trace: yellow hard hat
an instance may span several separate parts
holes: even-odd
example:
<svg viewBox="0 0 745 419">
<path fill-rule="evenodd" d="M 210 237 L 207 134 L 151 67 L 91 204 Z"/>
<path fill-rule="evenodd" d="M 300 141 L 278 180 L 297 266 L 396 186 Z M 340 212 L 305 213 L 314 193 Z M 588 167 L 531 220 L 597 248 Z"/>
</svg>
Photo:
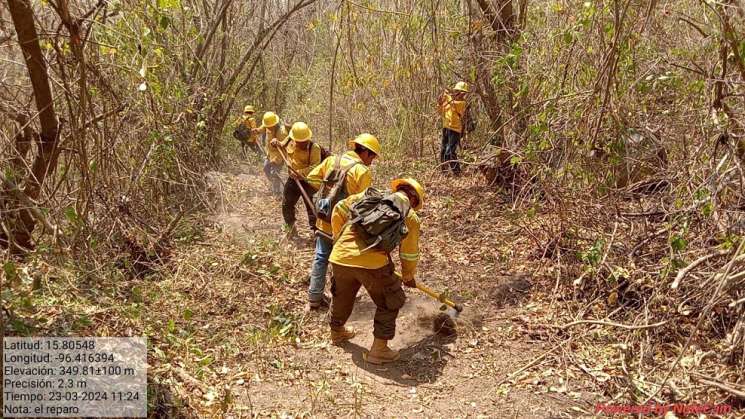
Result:
<svg viewBox="0 0 745 419">
<path fill-rule="evenodd" d="M 273 127 L 279 123 L 279 116 L 273 112 L 269 111 L 271 112 L 267 112 L 263 115 L 262 122 L 262 127 L 265 128 L 269 128 Z"/>
<path fill-rule="evenodd" d="M 312 135 L 312 131 L 306 123 L 302 122 L 295 122 L 290 129 L 289 138 L 297 142 L 305 142 L 311 139 Z"/>
<path fill-rule="evenodd" d="M 467 83 L 462 81 L 458 82 L 457 82 L 454 87 L 454 90 L 457 91 L 468 93 L 469 91 L 469 87 Z"/>
<path fill-rule="evenodd" d="M 353 143 L 354 144 L 358 144 L 373 152 L 375 154 L 379 156 L 381 151 L 380 143 L 376 137 L 368 133 L 364 133 L 357 136 L 354 140 L 350 141 L 350 148 L 354 147 Z"/>
<path fill-rule="evenodd" d="M 254 106 L 250 105 L 246 105 L 244 108 L 244 113 L 255 113 L 255 109 Z"/>
<path fill-rule="evenodd" d="M 391 181 L 391 188 L 393 192 L 396 192 L 401 185 L 407 185 L 411 187 L 415 190 L 418 197 L 418 203 L 414 210 L 416 211 L 420 210 L 423 206 L 425 197 L 425 192 L 423 186 L 416 180 L 412 178 L 401 178 Z"/>
</svg>

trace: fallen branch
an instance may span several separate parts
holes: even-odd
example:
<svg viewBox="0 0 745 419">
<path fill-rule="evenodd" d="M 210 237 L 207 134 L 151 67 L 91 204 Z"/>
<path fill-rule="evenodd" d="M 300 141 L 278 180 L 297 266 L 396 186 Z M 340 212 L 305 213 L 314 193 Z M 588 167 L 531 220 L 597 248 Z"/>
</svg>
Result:
<svg viewBox="0 0 745 419">
<path fill-rule="evenodd" d="M 726 279 L 726 282 L 736 281 L 740 280 L 745 279 L 745 271 L 743 271 L 731 276 Z"/>
<path fill-rule="evenodd" d="M 679 286 L 682 279 L 696 267 L 702 263 L 714 257 L 723 256 L 730 253 L 732 251 L 729 249 L 727 250 L 721 250 L 717 252 L 707 255 L 701 257 L 697 259 L 690 264 L 679 271 L 670 287 L 672 289 L 677 289 Z"/>
<path fill-rule="evenodd" d="M 623 217 L 650 217 L 654 216 L 665 215 L 666 213 L 662 211 L 656 210 L 652 211 L 644 212 L 637 213 L 627 212 L 620 212 L 619 215 Z"/>
<path fill-rule="evenodd" d="M 712 294 L 706 306 L 700 313 L 694 328 L 690 334 L 677 357 L 667 372 L 661 384 L 654 394 L 644 401 L 644 405 L 656 397 L 668 383 L 668 381 L 674 370 L 676 369 L 695 336 L 703 323 L 704 318 L 708 316 L 716 300 L 723 288 L 735 262 L 740 256 L 745 246 L 745 241 L 742 241 L 739 246 L 733 257 L 724 268 L 724 272 L 721 276 L 721 280 Z"/>
<path fill-rule="evenodd" d="M 742 279 L 745 275 L 745 271 L 741 271 L 727 278 L 727 281 L 732 281 Z M 733 261 L 733 263 L 738 263 L 744 261 L 745 261 L 745 254 L 743 254 L 736 257 Z M 714 276 L 714 280 L 718 280 L 721 279 L 725 275 L 721 274 L 718 274 Z"/>
<path fill-rule="evenodd" d="M 743 298 L 736 301 L 731 302 L 728 306 L 728 307 L 732 308 L 740 304 L 745 303 L 745 298 Z"/>
<path fill-rule="evenodd" d="M 535 358 L 523 367 L 512 373 L 495 384 L 494 387 L 497 387 L 515 377 L 519 374 L 528 369 L 531 368 L 541 362 L 545 357 L 553 352 L 559 348 L 567 342 L 563 342 L 563 343 L 556 345 L 552 348 Z"/>
<path fill-rule="evenodd" d="M 707 377 L 702 376 L 698 375 L 694 375 L 693 378 L 696 382 L 712 386 L 729 393 L 741 399 L 745 399 L 745 390 L 736 389 L 731 385 L 719 382 Z"/>
<path fill-rule="evenodd" d="M 589 324 L 600 325 L 619 328 L 627 330 L 640 330 L 653 328 L 661 326 L 670 322 L 667 320 L 652 324 L 640 325 L 627 325 L 619 323 L 600 321 L 602 320 L 579 320 L 561 326 L 555 325 L 551 327 L 557 327 L 562 329 L 566 329 L 578 325 L 585 324 Z"/>
</svg>

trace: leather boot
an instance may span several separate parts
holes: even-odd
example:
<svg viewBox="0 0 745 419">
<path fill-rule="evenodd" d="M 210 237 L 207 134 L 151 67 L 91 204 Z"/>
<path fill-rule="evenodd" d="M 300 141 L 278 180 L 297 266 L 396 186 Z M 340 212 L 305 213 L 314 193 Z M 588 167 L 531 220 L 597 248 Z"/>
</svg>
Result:
<svg viewBox="0 0 745 419">
<path fill-rule="evenodd" d="M 356 335 L 355 331 L 343 327 L 340 329 L 331 329 L 330 334 L 331 340 L 334 345 L 338 345 L 342 344 L 351 339 Z"/>
<path fill-rule="evenodd" d="M 370 363 L 378 365 L 395 361 L 399 359 L 400 357 L 399 351 L 388 348 L 388 341 L 383 339 L 375 338 L 369 351 L 366 355 L 365 360 Z"/>
</svg>

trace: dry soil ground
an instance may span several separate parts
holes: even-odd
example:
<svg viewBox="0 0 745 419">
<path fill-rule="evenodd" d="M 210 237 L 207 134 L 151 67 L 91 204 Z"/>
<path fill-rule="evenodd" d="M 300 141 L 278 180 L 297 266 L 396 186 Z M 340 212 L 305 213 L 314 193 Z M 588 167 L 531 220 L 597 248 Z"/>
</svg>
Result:
<svg viewBox="0 0 745 419">
<path fill-rule="evenodd" d="M 478 202 L 498 202 L 498 196 L 479 186 L 479 179 L 442 179 L 437 187 L 429 180 L 429 200 L 423 213 L 422 258 L 418 278 L 437 289 L 447 289 L 465 305 L 455 338 L 434 335 L 430 324 L 440 305 L 416 290 L 407 290 L 408 301 L 401 312 L 392 346 L 401 350 L 401 361 L 383 367 L 367 364 L 362 357 L 371 342 L 373 304 L 361 289 L 350 324 L 359 334 L 342 348 L 329 344 L 326 312 L 305 312 L 304 305 L 312 248 L 302 208 L 298 203 L 300 242 L 282 241 L 280 202 L 266 195 L 267 185 L 261 173 L 246 164 L 234 173 L 214 173 L 219 216 L 214 227 L 207 232 L 206 250 L 186 249 L 180 259 L 187 279 L 189 266 L 204 271 L 199 265 L 216 267 L 201 283 L 193 279 L 163 281 L 164 295 L 182 294 L 179 305 L 157 297 L 149 302 L 178 318 L 185 307 L 198 306 L 188 316 L 203 323 L 176 321 L 165 328 L 188 343 L 168 342 L 169 366 L 157 372 L 169 390 L 165 404 L 181 405 L 201 417 L 246 417 L 257 416 L 294 417 L 566 417 L 592 414 L 594 403 L 601 398 L 592 377 L 567 373 L 541 356 L 556 344 L 545 334 L 529 326 L 531 313 L 541 312 L 542 303 L 532 301 L 538 282 L 526 268 L 513 262 L 517 256 L 503 238 L 520 241 L 513 231 L 500 231 L 495 208 L 488 205 L 467 216 L 458 201 L 470 196 L 483 198 Z M 221 279 L 225 272 L 232 272 L 229 279 Z"/>
</svg>

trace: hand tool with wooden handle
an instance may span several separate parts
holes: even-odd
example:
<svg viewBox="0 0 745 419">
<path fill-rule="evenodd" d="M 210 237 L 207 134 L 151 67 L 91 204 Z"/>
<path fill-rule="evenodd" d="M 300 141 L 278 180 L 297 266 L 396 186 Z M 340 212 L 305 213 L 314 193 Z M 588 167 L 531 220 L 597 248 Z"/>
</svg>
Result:
<svg viewBox="0 0 745 419">
<path fill-rule="evenodd" d="M 417 281 L 416 284 L 416 288 L 433 298 L 442 303 L 454 309 L 459 313 L 463 312 L 463 308 L 462 304 L 456 303 L 451 300 L 444 295 L 444 293 L 439 293 L 433 290 L 422 283 Z"/>
<path fill-rule="evenodd" d="M 307 194 L 300 182 L 297 178 L 293 177 L 292 178 L 296 183 L 300 191 L 303 198 L 310 207 L 313 213 L 316 217 L 318 216 L 317 211 L 313 202 Z M 296 173 L 292 168 L 282 147 L 278 147 L 279 152 L 287 167 L 288 171 L 292 171 Z M 320 230 L 316 230 L 315 234 L 320 236 L 330 241 L 334 241 L 333 237 L 324 232 Z"/>
<path fill-rule="evenodd" d="M 416 288 L 423 292 L 432 298 L 456 310 L 458 314 L 462 312 L 463 308 L 462 304 L 456 303 L 451 300 L 444 295 L 444 293 L 439 293 L 428 287 L 422 283 L 416 280 Z M 402 279 L 401 274 L 395 271 L 395 275 L 400 279 Z"/>
</svg>

